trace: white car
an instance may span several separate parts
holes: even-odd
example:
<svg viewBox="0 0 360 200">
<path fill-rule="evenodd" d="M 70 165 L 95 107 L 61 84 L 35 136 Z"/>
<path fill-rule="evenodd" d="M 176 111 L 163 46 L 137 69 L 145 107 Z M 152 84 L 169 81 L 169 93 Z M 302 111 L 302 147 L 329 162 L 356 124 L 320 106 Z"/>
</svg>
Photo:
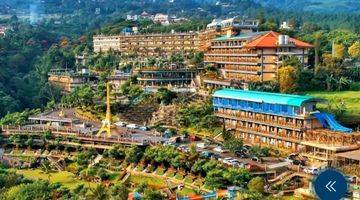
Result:
<svg viewBox="0 0 360 200">
<path fill-rule="evenodd" d="M 135 124 L 128 124 L 126 127 L 130 129 L 135 129 L 139 128 L 139 126 Z"/>
<path fill-rule="evenodd" d="M 197 147 L 202 149 L 206 148 L 206 147 L 205 143 L 197 143 L 196 145 Z"/>
<path fill-rule="evenodd" d="M 213 150 L 217 152 L 222 153 L 228 152 L 228 151 L 224 149 L 220 146 L 218 146 L 213 149 Z"/>
<path fill-rule="evenodd" d="M 127 124 L 125 122 L 119 121 L 120 122 L 116 122 L 115 125 L 119 127 L 126 127 Z"/>
<path fill-rule="evenodd" d="M 144 131 L 148 131 L 150 129 L 146 126 L 142 126 L 138 129 Z"/>
<path fill-rule="evenodd" d="M 230 157 L 226 157 L 228 158 L 224 158 L 220 161 L 223 162 L 225 164 L 230 164 L 236 159 L 234 159 Z"/>
<path fill-rule="evenodd" d="M 317 175 L 319 172 L 320 171 L 318 167 L 316 167 L 312 166 L 312 167 L 305 168 L 304 171 L 306 173 L 314 175 Z"/>
</svg>

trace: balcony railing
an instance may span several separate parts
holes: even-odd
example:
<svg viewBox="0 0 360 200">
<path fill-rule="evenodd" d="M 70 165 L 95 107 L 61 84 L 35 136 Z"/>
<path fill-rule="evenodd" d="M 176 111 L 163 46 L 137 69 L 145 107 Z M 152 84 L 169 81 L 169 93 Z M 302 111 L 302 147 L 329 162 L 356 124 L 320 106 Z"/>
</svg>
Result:
<svg viewBox="0 0 360 200">
<path fill-rule="evenodd" d="M 206 54 L 243 54 L 247 56 L 258 56 L 257 52 L 255 51 L 244 49 L 212 49 L 211 51 Z"/>
<path fill-rule="evenodd" d="M 264 124 L 273 126 L 278 127 L 284 128 L 301 131 L 301 130 L 305 129 L 304 128 L 302 123 L 286 122 L 286 120 L 272 120 L 266 119 L 266 117 L 265 115 L 259 116 L 246 116 L 242 115 L 239 113 L 230 113 L 218 111 L 214 113 L 216 116 L 228 118 L 229 117 L 237 120 L 246 121 L 254 123 Z"/>
<path fill-rule="evenodd" d="M 226 128 L 230 128 L 235 130 L 238 131 L 243 132 L 250 133 L 261 136 L 276 139 L 283 140 L 291 142 L 300 143 L 303 138 L 302 134 L 285 133 L 287 132 L 285 130 L 281 130 L 277 132 L 273 132 L 264 130 L 260 127 L 247 127 L 239 124 L 235 126 L 233 125 L 226 125 L 225 124 Z"/>
</svg>

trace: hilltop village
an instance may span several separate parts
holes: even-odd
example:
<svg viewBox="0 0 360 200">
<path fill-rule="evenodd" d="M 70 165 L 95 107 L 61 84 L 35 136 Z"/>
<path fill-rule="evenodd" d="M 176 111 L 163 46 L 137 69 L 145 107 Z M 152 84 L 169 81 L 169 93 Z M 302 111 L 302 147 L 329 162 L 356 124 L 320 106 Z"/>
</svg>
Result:
<svg viewBox="0 0 360 200">
<path fill-rule="evenodd" d="M 26 178 L 37 177 L 53 183 L 60 182 L 62 176 L 73 177 L 66 184 L 87 195 L 93 188 L 101 192 L 107 187 L 126 196 L 119 199 L 261 199 L 265 198 L 284 199 L 291 197 L 299 199 L 316 199 L 311 183 L 313 178 L 322 170 L 329 167 L 341 170 L 347 177 L 349 184 L 349 197 L 359 195 L 358 181 L 360 158 L 360 136 L 358 118 L 344 124 L 338 111 L 345 109 L 340 104 L 334 109 L 325 109 L 328 101 L 324 96 L 305 92 L 317 79 L 309 79 L 309 75 L 326 73 L 332 67 L 316 68 L 319 64 L 319 42 L 307 42 L 292 36 L 289 25 L 284 21 L 279 32 L 261 29 L 259 19 L 237 18 L 215 19 L 202 29 L 179 32 L 172 30 L 166 33 L 145 33 L 140 26 L 124 27 L 119 34 L 94 34 L 91 38 L 92 42 L 75 55 L 76 68 L 64 66 L 51 69 L 48 74 L 48 82 L 54 87 L 58 88 L 64 96 L 59 103 L 54 103 L 46 109 L 30 111 L 17 123 L 2 123 L 0 138 L 1 147 L 0 152 L 1 163 L 16 168 Z M 324 63 L 338 62 L 339 47 L 333 44 L 333 51 L 322 58 Z M 157 22 L 166 27 L 172 22 L 189 21 L 186 19 L 170 19 L 164 15 L 155 15 Z M 126 20 L 133 21 L 149 16 L 146 12 L 138 16 L 128 15 Z M 334 84 L 330 81 L 326 87 L 343 87 L 342 83 Z M 353 69 L 348 65 L 344 71 Z M 356 76 L 352 82 L 359 81 Z"/>
</svg>

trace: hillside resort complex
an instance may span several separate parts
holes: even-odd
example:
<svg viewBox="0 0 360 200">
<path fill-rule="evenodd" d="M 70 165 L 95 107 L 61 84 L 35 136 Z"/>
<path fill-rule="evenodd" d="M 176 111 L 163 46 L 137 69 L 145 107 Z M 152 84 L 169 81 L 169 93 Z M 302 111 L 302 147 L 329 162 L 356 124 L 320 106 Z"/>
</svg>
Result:
<svg viewBox="0 0 360 200">
<path fill-rule="evenodd" d="M 281 66 L 283 60 L 291 56 L 297 56 L 301 62 L 307 65 L 308 61 L 308 50 L 314 46 L 302 41 L 271 31 L 258 31 L 258 20 L 237 20 L 234 18 L 225 20 L 214 20 L 205 30 L 201 31 L 186 33 L 147 34 L 131 33 L 113 36 L 94 36 L 94 52 L 105 52 L 111 49 L 116 52 L 123 55 L 127 55 L 131 53 L 143 59 L 143 57 L 152 56 L 170 55 L 176 51 L 184 52 L 199 51 L 205 53 L 204 62 L 212 65 L 220 70 L 221 74 L 217 77 L 201 77 L 201 79 L 207 87 L 229 87 L 240 84 L 243 88 L 248 82 L 253 82 L 274 80 L 279 66 Z M 153 69 L 154 73 L 161 74 L 158 76 L 164 78 L 162 70 L 158 71 Z M 175 74 L 166 72 L 171 76 Z"/>
<path fill-rule="evenodd" d="M 169 66 L 147 66 L 145 61 L 133 70 L 131 74 L 136 75 L 140 86 L 144 88 L 154 88 L 167 87 L 171 89 L 187 88 L 187 91 L 200 91 L 204 88 L 217 89 L 212 96 L 214 114 L 223 121 L 226 129 L 234 132 L 235 136 L 247 142 L 280 147 L 303 153 L 308 158 L 327 162 L 331 164 L 339 153 L 358 149 L 359 133 L 351 133 L 351 129 L 340 126 L 331 113 L 322 113 L 316 110 L 316 104 L 324 100 L 305 96 L 281 94 L 251 91 L 247 90 L 249 83 L 275 80 L 277 72 L 283 61 L 291 56 L 296 56 L 305 67 L 309 63 L 309 50 L 314 47 L 313 45 L 273 31 L 258 31 L 258 20 L 232 18 L 224 20 L 214 19 L 204 30 L 185 33 L 178 33 L 174 32 L 159 34 L 142 34 L 129 28 L 125 29 L 122 34 L 109 36 L 97 35 L 93 37 L 94 53 L 106 52 L 111 50 L 121 55 L 135 57 L 142 61 L 153 56 L 161 57 L 171 55 L 177 52 L 188 53 L 196 51 L 204 53 L 204 62 L 218 69 L 220 73 L 214 76 L 202 73 L 202 69 L 186 64 L 179 66 L 173 64 Z M 63 88 L 66 93 L 84 83 L 91 81 L 96 82 L 96 77 L 87 73 L 67 74 L 67 79 L 63 77 L 64 73 L 59 77 L 60 72 L 50 72 L 48 81 Z M 117 74 L 118 80 L 126 80 L 123 74 Z M 115 81 L 111 77 L 109 81 Z M 133 62 L 134 58 L 128 61 Z"/>
<path fill-rule="evenodd" d="M 309 63 L 309 50 L 314 47 L 313 45 L 273 31 L 258 31 L 258 20 L 232 18 L 224 20 L 213 20 L 204 30 L 185 33 L 181 33 L 143 34 L 128 28 L 122 34 L 109 36 L 97 35 L 93 37 L 94 53 L 106 52 L 111 50 L 123 56 L 130 56 L 129 62 L 134 62 L 134 56 L 141 64 L 130 72 L 136 76 L 140 86 L 146 89 L 153 89 L 165 87 L 175 91 L 202 91 L 206 89 L 216 89 L 212 97 L 214 113 L 223 122 L 226 129 L 233 132 L 235 136 L 251 144 L 274 146 L 301 153 L 307 158 L 334 164 L 338 153 L 357 150 L 360 134 L 340 125 L 331 113 L 323 113 L 317 110 L 316 104 L 324 100 L 306 96 L 281 94 L 251 91 L 247 90 L 249 83 L 261 82 L 275 80 L 279 68 L 284 60 L 294 55 L 305 67 Z M 172 64 L 168 66 L 148 66 L 145 60 L 153 56 L 164 57 L 180 52 L 186 54 L 193 52 L 204 52 L 204 62 L 220 71 L 217 75 L 202 73 L 203 69 L 194 67 L 187 63 L 180 65 Z M 49 76 L 49 81 L 63 88 L 64 92 L 69 92 L 80 85 L 90 81 L 96 83 L 96 77 L 88 73 L 67 74 L 68 78 L 58 72 L 51 72 Z M 118 86 L 131 75 L 117 74 L 108 79 L 113 85 L 116 80 L 122 81 L 117 84 Z"/>
<path fill-rule="evenodd" d="M 2 163 L 7 164 L 26 175 L 30 169 L 31 177 L 39 171 L 39 179 L 47 179 L 47 184 L 58 178 L 45 164 L 72 178 L 71 192 L 87 194 L 107 191 L 105 200 L 128 189 L 125 197 L 119 199 L 189 200 L 206 199 L 267 199 L 273 196 L 280 199 L 317 199 L 314 180 L 326 170 L 333 169 L 347 175 L 351 195 L 360 197 L 360 177 L 352 177 L 360 165 L 360 125 L 344 120 L 347 107 L 342 99 L 333 104 L 319 93 L 341 92 L 350 91 L 352 80 L 347 80 L 348 75 L 341 78 L 344 84 L 338 83 L 333 76 L 319 76 L 340 63 L 330 53 L 322 55 L 322 60 L 317 55 L 320 47 L 317 41 L 312 44 L 300 40 L 314 41 L 301 34 L 292 33 L 290 25 L 283 23 L 279 29 L 263 28 L 259 20 L 244 18 L 215 19 L 207 22 L 200 21 L 193 24 L 204 24 L 192 31 L 178 32 L 169 28 L 189 20 L 159 13 L 152 16 L 145 12 L 139 16 L 129 11 L 126 20 L 120 20 L 108 28 L 97 30 L 95 35 L 89 34 L 72 43 L 63 37 L 58 44 L 51 47 L 50 52 L 40 59 L 35 71 L 44 75 L 44 83 L 48 83 L 31 102 L 41 102 L 42 107 L 35 107 L 13 115 L 4 115 L 0 129 L 0 191 L 2 191 Z M 40 75 L 16 77 L 25 86 L 30 78 L 43 83 Z M 143 198 L 151 192 L 164 198 Z M 0 95 L 0 100 L 13 101 L 11 95 L 5 96 Z M 334 63 L 327 67 L 326 56 L 332 57 Z M 143 19 L 154 19 L 145 26 L 138 18 Z M 301 85 L 302 78 L 309 83 L 305 86 Z M 142 1 L 135 5 L 148 5 Z M 102 10 L 97 10 L 100 19 Z M 183 30 L 195 29 L 187 26 Z M 57 62 L 49 67 L 50 62 Z"/>
</svg>

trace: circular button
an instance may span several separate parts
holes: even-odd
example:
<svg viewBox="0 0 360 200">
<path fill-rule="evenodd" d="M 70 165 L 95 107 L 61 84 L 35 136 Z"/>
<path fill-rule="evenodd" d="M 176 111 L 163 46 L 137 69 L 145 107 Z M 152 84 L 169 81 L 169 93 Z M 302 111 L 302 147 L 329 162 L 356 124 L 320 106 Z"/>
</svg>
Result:
<svg viewBox="0 0 360 200">
<path fill-rule="evenodd" d="M 314 185 L 315 192 L 320 199 L 323 200 L 339 200 L 343 198 L 346 195 L 348 188 L 347 180 L 346 179 L 341 173 L 334 169 L 328 169 L 323 171 L 315 178 Z"/>
</svg>

